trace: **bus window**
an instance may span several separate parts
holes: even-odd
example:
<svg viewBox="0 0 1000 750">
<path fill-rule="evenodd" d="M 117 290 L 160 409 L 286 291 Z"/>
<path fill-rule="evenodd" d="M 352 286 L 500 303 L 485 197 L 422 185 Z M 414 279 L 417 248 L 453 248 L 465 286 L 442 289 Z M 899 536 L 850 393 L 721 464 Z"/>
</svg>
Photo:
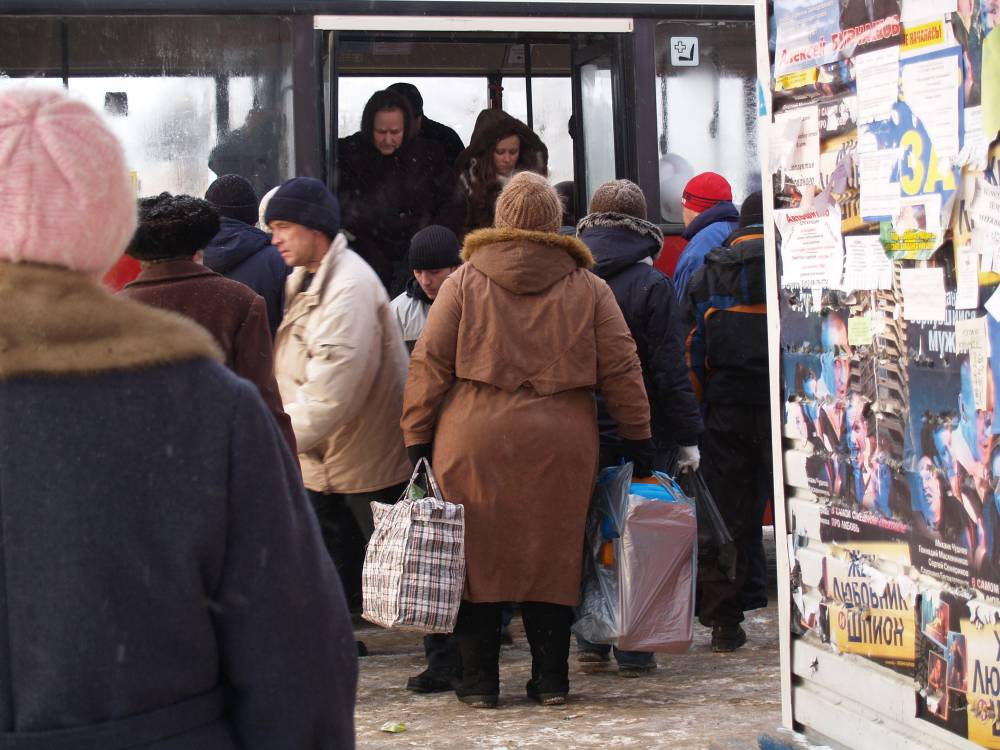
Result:
<svg viewBox="0 0 1000 750">
<path fill-rule="evenodd" d="M 556 183 L 573 179 L 573 145 L 569 130 L 569 121 L 572 114 L 572 86 L 570 76 L 560 77 L 531 77 L 532 97 L 532 127 L 549 150 L 549 181 Z M 524 78 L 504 78 L 503 102 L 505 111 L 527 123 L 526 87 Z"/>
<path fill-rule="evenodd" d="M 657 24 L 655 45 L 656 63 L 657 130 L 659 135 L 661 214 L 664 221 L 678 222 L 682 220 L 680 197 L 687 180 L 694 175 L 706 171 L 718 172 L 731 183 L 737 207 L 746 195 L 761 188 L 757 148 L 756 68 L 754 28 L 751 22 L 709 21 L 663 21 Z"/>
<path fill-rule="evenodd" d="M 107 116 L 111 127 L 123 143 L 130 167 L 135 173 L 140 196 L 166 191 L 201 195 L 216 176 L 233 171 L 248 178 L 260 194 L 290 176 L 294 168 L 291 110 L 291 20 L 264 16 L 138 17 L 116 16 L 71 17 L 6 19 L 0 27 L 0 87 L 28 78 L 40 78 L 45 85 L 63 85 Z"/>
</svg>

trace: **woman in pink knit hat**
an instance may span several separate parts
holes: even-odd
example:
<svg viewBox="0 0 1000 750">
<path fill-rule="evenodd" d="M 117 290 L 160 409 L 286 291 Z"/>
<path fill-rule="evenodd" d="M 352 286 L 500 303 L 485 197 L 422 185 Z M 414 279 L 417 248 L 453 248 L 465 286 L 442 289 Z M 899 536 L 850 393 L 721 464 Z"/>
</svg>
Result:
<svg viewBox="0 0 1000 750">
<path fill-rule="evenodd" d="M 291 455 L 255 389 L 219 364 L 219 351 L 208 332 L 184 318 L 109 295 L 95 280 L 121 255 L 135 228 L 136 209 L 121 147 L 93 109 L 59 92 L 18 88 L 0 93 L 0 313 L 0 675 L 0 747 L 204 750 L 353 747 L 353 710 L 356 673 L 355 645 L 340 584 L 320 540 Z"/>
</svg>

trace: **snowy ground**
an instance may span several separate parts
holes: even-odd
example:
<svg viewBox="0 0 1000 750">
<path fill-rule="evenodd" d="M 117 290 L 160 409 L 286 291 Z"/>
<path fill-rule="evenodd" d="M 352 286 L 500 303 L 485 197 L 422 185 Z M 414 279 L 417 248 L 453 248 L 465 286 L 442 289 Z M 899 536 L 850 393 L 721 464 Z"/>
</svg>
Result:
<svg viewBox="0 0 1000 750">
<path fill-rule="evenodd" d="M 635 748 L 671 748 L 677 750 L 742 750 L 756 747 L 760 733 L 774 730 L 780 722 L 779 661 L 777 635 L 777 611 L 773 595 L 770 608 L 747 613 L 748 644 L 733 654 L 713 654 L 709 648 L 710 632 L 696 624 L 694 645 L 686 655 L 658 655 L 660 667 L 655 673 L 636 679 L 619 678 L 612 667 L 603 673 L 585 674 L 571 656 L 571 695 L 566 707 L 543 708 L 525 698 L 524 687 L 530 673 L 530 655 L 519 618 L 512 623 L 515 645 L 504 647 L 501 668 L 501 701 L 498 710 L 476 710 L 459 703 L 453 694 L 417 695 L 404 690 L 406 678 L 423 669 L 423 652 L 419 636 L 358 625 L 358 637 L 365 641 L 372 655 L 362 659 L 357 712 L 357 744 L 359 748 Z M 407 731 L 392 735 L 379 730 L 388 721 L 405 723 Z"/>
</svg>

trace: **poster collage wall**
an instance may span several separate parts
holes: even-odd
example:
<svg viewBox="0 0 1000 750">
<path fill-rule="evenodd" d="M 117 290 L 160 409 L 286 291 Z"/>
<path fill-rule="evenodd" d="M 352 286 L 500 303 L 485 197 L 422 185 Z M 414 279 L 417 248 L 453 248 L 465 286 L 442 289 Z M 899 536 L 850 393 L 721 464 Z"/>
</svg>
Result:
<svg viewBox="0 0 1000 750">
<path fill-rule="evenodd" d="M 769 3 L 772 117 L 770 148 L 779 247 L 782 367 L 786 433 L 805 454 L 809 489 L 823 506 L 820 539 L 851 552 L 824 562 L 821 616 L 801 618 L 842 650 L 862 654 L 918 679 L 917 714 L 987 747 L 1000 748 L 1000 614 L 1000 541 L 1000 216 L 1000 0 L 774 0 Z M 877 571 L 882 558 L 922 575 L 891 580 Z"/>
</svg>

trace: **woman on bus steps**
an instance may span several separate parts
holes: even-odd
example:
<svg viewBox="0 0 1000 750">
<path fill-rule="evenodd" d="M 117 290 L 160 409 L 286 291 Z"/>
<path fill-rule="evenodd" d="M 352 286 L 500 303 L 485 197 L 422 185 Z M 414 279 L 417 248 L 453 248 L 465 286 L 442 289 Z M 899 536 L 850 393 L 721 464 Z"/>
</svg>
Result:
<svg viewBox="0 0 1000 750">
<path fill-rule="evenodd" d="M 484 109 L 478 116 L 469 145 L 459 156 L 455 165 L 460 188 L 466 204 L 464 232 L 493 226 L 495 205 L 502 188 L 516 172 L 530 171 L 547 176 L 548 148 L 527 125 L 503 111 L 496 109 Z"/>
<path fill-rule="evenodd" d="M 415 137 L 412 114 L 408 102 L 396 91 L 385 90 L 374 93 L 364 108 L 360 131 L 338 142 L 338 196 L 342 210 L 342 227 L 356 237 L 352 247 L 372 266 L 388 290 L 390 299 L 403 292 L 410 273 L 406 260 L 410 239 L 417 231 L 431 224 L 440 224 L 457 232 L 461 230 L 461 204 L 456 195 L 453 172 L 440 145 L 428 139 Z"/>
</svg>

